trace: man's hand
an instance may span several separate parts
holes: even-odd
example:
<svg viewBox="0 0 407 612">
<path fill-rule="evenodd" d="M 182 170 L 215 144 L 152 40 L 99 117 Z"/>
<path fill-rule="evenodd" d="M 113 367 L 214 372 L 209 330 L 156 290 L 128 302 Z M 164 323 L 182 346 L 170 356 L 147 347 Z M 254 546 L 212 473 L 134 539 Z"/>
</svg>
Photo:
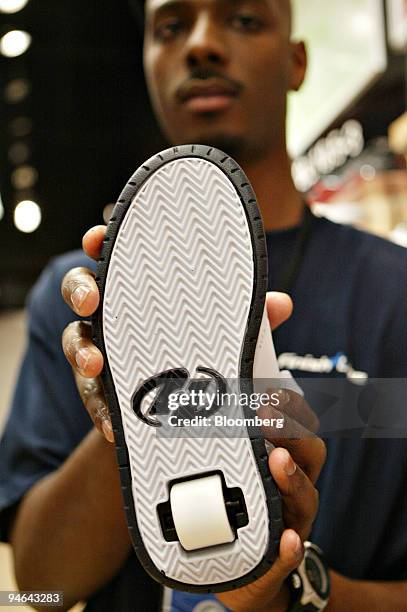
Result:
<svg viewBox="0 0 407 612">
<path fill-rule="evenodd" d="M 103 368 L 103 357 L 101 353 L 91 340 L 91 326 L 89 322 L 76 321 L 67 326 L 63 333 L 62 344 L 64 352 L 73 369 L 80 396 L 95 426 L 105 437 L 110 442 L 114 442 L 112 427 L 107 406 L 99 376 Z M 69 271 L 62 281 L 61 292 L 66 303 L 76 314 L 82 317 L 89 317 L 97 310 L 99 303 L 99 292 L 92 272 L 86 268 L 76 268 Z M 100 255 L 106 230 L 106 226 L 97 226 L 88 231 L 83 238 L 83 247 L 86 254 L 96 260 Z"/>
<path fill-rule="evenodd" d="M 269 571 L 262 578 L 243 588 L 218 595 L 223 604 L 235 612 L 283 612 L 288 608 L 289 594 L 285 581 L 288 576 L 301 563 L 303 556 L 303 542 L 308 538 L 318 509 L 319 495 L 314 485 L 326 460 L 326 451 L 324 443 L 314 433 L 318 428 L 318 419 L 303 398 L 292 391 L 280 390 L 281 399 L 278 411 L 270 406 L 258 410 L 262 419 L 269 418 L 284 417 L 285 424 L 277 439 L 274 429 L 264 428 L 264 436 L 276 447 L 269 455 L 269 469 L 280 491 L 282 497 L 284 521 L 286 528 L 281 539 L 278 558 Z M 268 298 L 269 316 L 273 325 L 271 314 L 273 295 Z M 280 294 L 277 299 L 283 304 L 286 296 Z"/>
<path fill-rule="evenodd" d="M 318 493 L 314 485 L 325 460 L 325 446 L 319 438 L 306 438 L 296 440 L 280 439 L 280 446 L 272 451 L 269 458 L 269 467 L 282 496 L 284 520 L 286 527 L 281 539 L 278 558 L 269 571 L 262 578 L 243 588 L 218 595 L 223 604 L 235 612 L 283 612 L 288 608 L 289 594 L 285 582 L 289 574 L 301 563 L 303 556 L 303 541 L 307 539 L 318 509 Z M 278 442 L 271 438 L 270 442 Z"/>
<path fill-rule="evenodd" d="M 278 558 L 268 573 L 250 585 L 234 591 L 217 595 L 223 604 L 235 612 L 283 612 L 288 608 L 289 596 L 285 581 L 288 576 L 301 563 L 303 556 L 303 541 L 308 538 L 318 507 L 318 493 L 314 485 L 325 460 L 325 447 L 322 441 L 316 437 L 296 440 L 280 439 L 280 446 L 272 451 L 269 458 L 269 467 L 282 496 L 284 520 L 286 527 L 281 539 Z M 270 442 L 278 442 L 271 438 Z"/>
</svg>

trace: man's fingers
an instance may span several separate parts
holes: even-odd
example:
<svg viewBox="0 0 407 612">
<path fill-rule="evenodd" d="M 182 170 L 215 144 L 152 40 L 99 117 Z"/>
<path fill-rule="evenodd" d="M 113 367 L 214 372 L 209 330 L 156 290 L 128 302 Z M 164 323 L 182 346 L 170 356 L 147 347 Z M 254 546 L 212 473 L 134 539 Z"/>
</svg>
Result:
<svg viewBox="0 0 407 612">
<path fill-rule="evenodd" d="M 102 433 L 109 442 L 114 442 L 113 431 L 100 379 L 98 377 L 103 368 L 103 357 L 101 353 L 91 340 L 91 327 L 88 322 L 76 321 L 67 326 L 63 333 L 62 344 L 64 352 L 73 369 L 79 393 L 87 411 L 98 430 Z M 79 316 L 86 317 L 91 315 L 97 310 L 100 299 L 98 288 L 94 278 L 94 274 L 87 268 L 82 267 L 70 270 L 65 276 L 62 282 L 61 289 L 62 296 L 69 307 Z M 87 255 L 95 260 L 99 258 L 106 231 L 106 226 L 97 226 L 88 231 L 83 238 L 83 247 Z"/>
<path fill-rule="evenodd" d="M 282 588 L 289 574 L 299 566 L 302 560 L 304 552 L 302 543 L 298 534 L 293 529 L 288 529 L 283 532 L 280 542 L 279 551 L 279 556 L 273 564 L 268 572 L 256 581 L 238 590 L 217 594 L 217 598 L 228 608 L 236 612 L 246 612 L 287 609 L 288 591 Z"/>
<path fill-rule="evenodd" d="M 269 441 L 276 447 L 280 447 L 285 449 L 289 452 L 296 464 L 300 466 L 303 471 L 314 485 L 317 481 L 326 459 L 326 447 L 324 443 L 320 438 L 315 436 L 311 437 L 297 439 L 279 438 L 275 437 Z"/>
<path fill-rule="evenodd" d="M 80 316 L 85 317 L 92 315 L 96 310 L 99 304 L 99 291 L 92 272 L 88 268 L 82 267 L 70 270 L 65 276 L 61 285 L 61 292 L 64 299 L 68 306 L 74 310 L 74 312 Z M 106 231 L 106 226 L 96 226 L 87 232 L 83 239 L 83 247 L 88 256 L 98 260 L 102 246 Z"/>
<path fill-rule="evenodd" d="M 276 588 L 276 594 L 283 583 L 292 571 L 294 571 L 300 564 L 304 555 L 304 550 L 301 538 L 295 530 L 291 529 L 286 529 L 281 536 L 279 548 L 279 555 L 268 572 L 256 582 L 254 584 L 266 590 L 272 586 Z"/>
<path fill-rule="evenodd" d="M 109 442 L 114 443 L 114 437 L 109 412 L 106 403 L 101 382 L 99 378 L 86 378 L 75 372 L 75 378 L 80 396 L 94 424 L 97 428 L 105 437 Z"/>
<path fill-rule="evenodd" d="M 275 448 L 269 456 L 269 468 L 282 496 L 284 511 L 284 520 L 286 525 L 296 531 L 300 536 L 302 540 L 307 539 L 311 530 L 318 509 L 319 499 L 318 493 L 313 484 L 300 467 L 295 462 L 288 451 L 283 448 Z"/>
<path fill-rule="evenodd" d="M 274 396 L 278 397 L 278 404 L 275 409 L 272 405 L 261 406 L 259 410 L 259 415 L 263 418 L 272 418 L 274 414 L 276 418 L 282 416 L 286 417 L 287 426 L 294 421 L 305 428 L 304 437 L 308 437 L 310 433 L 316 433 L 319 428 L 319 419 L 310 407 L 307 401 L 299 394 L 291 390 L 279 388 L 281 389 L 269 389 L 268 392 L 269 397 Z M 291 436 L 291 431 L 285 430 L 280 437 L 300 437 L 295 434 L 295 430 Z"/>
<path fill-rule="evenodd" d="M 113 432 L 109 414 L 103 390 L 99 376 L 103 368 L 103 356 L 97 347 L 91 341 L 91 327 L 89 323 L 81 321 L 77 321 L 70 324 L 64 331 L 62 339 L 62 344 L 64 352 L 73 369 L 78 390 L 84 405 L 96 427 L 105 437 L 110 442 L 114 442 Z"/>
<path fill-rule="evenodd" d="M 315 485 L 326 459 L 326 447 L 324 442 L 313 433 L 310 429 L 318 426 L 318 419 L 313 418 L 311 409 L 306 410 L 307 404 L 302 398 L 297 404 L 290 408 L 280 404 L 277 409 L 270 405 L 261 407 L 257 410 L 257 414 L 264 423 L 267 419 L 273 424 L 278 419 L 283 422 L 283 426 L 278 429 L 274 426 L 262 425 L 262 431 L 265 439 L 276 447 L 283 447 L 291 453 L 295 461 Z M 289 413 L 293 414 L 297 418 L 290 418 Z M 310 428 L 302 426 L 302 422 L 306 424 Z"/>
<path fill-rule="evenodd" d="M 106 232 L 106 226 L 99 225 L 94 227 L 87 231 L 82 240 L 82 245 L 85 252 L 88 256 L 95 260 L 99 258 Z"/>
<path fill-rule="evenodd" d="M 270 405 L 260 407 L 257 412 L 258 415 L 263 422 L 268 418 L 272 423 L 272 419 L 279 419 L 283 421 L 283 427 L 279 428 L 272 426 L 262 425 L 262 431 L 265 439 L 276 447 L 281 447 L 286 449 L 292 455 L 294 460 L 302 469 L 314 485 L 318 478 L 326 459 L 326 447 L 324 442 L 306 427 L 303 426 L 297 419 L 301 419 L 311 426 L 316 424 L 307 411 L 302 412 L 299 406 L 303 407 L 307 405 L 305 401 L 301 397 L 301 403 L 291 411 L 298 418 L 294 419 L 287 415 L 290 410 L 287 408 L 283 410 L 284 406 L 276 408 Z"/>
<path fill-rule="evenodd" d="M 86 378 L 93 378 L 99 376 L 103 368 L 103 357 L 100 351 L 92 342 L 90 324 L 82 321 L 77 321 L 72 323 L 64 330 L 62 338 L 62 344 L 64 352 L 74 371 Z"/>
<path fill-rule="evenodd" d="M 304 552 L 302 541 L 298 533 L 292 529 L 286 529 L 283 533 L 280 541 L 279 556 L 271 568 L 271 572 L 274 573 L 274 577 L 278 578 L 282 583 L 289 575 L 293 571 L 299 566 L 303 558 Z"/>
<path fill-rule="evenodd" d="M 74 310 L 74 312 L 80 316 L 85 317 L 92 315 L 96 310 L 99 304 L 99 292 L 92 272 L 89 269 L 82 267 L 71 269 L 64 277 L 61 286 L 61 292 L 64 299 L 68 306 Z"/>
<path fill-rule="evenodd" d="M 276 292 L 271 292 L 267 294 L 267 301 L 266 299 L 268 317 L 272 331 L 278 327 L 288 319 L 290 318 L 293 310 L 293 304 L 291 298 L 287 294 Z"/>
</svg>

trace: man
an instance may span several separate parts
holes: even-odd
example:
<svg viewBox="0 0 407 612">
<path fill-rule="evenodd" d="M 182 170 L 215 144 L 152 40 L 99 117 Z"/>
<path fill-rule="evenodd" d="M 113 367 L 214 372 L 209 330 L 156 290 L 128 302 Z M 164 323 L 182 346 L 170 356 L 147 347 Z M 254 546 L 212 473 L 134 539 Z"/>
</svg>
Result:
<svg viewBox="0 0 407 612">
<path fill-rule="evenodd" d="M 405 323 L 407 252 L 373 237 L 317 219 L 304 222 L 303 203 L 292 182 L 285 142 L 286 94 L 301 87 L 307 65 L 304 45 L 290 41 L 290 8 L 288 0 L 147 0 L 144 51 L 145 72 L 154 109 L 168 139 L 175 144 L 203 142 L 224 149 L 242 165 L 256 192 L 269 238 L 271 288 L 286 288 L 295 300 L 294 316 L 274 334 L 278 353 L 321 356 L 343 353 L 354 367 L 372 377 L 407 375 L 407 340 Z M 95 311 L 100 297 L 88 268 L 91 260 L 74 253 L 58 259 L 45 271 L 32 295 L 30 306 L 30 338 L 2 448 L 4 471 L 0 481 L 1 523 L 13 546 L 17 579 L 22 589 L 64 590 L 66 607 L 81 599 L 88 600 L 88 610 L 159 610 L 159 594 L 130 551 L 113 448 L 113 434 L 99 380 L 103 358 L 91 342 L 89 327 L 83 320 L 67 326 L 72 317 L 70 308 L 83 318 Z M 404 441 L 328 439 L 328 459 L 319 482 L 321 496 L 319 512 L 311 533 L 318 503 L 314 485 L 324 461 L 324 447 L 318 438 L 298 441 L 272 440 L 279 446 L 270 455 L 269 466 L 282 494 L 286 527 L 277 562 L 265 576 L 250 586 L 218 596 L 228 609 L 254 612 L 287 610 L 289 600 L 286 578 L 300 562 L 303 554 L 301 541 L 309 537 L 324 549 L 331 569 L 332 591 L 328 611 L 407 610 L 407 487 L 407 448 Z M 271 326 L 276 327 L 291 314 L 289 298 L 273 293 L 268 302 Z M 105 229 L 98 226 L 84 236 L 84 249 L 91 258 L 98 258 Z M 57 346 L 64 327 L 63 345 L 88 413 L 82 408 L 70 370 Z M 192 610 L 197 602 L 186 597 L 177 609 Z M 62 278 L 62 291 L 68 306 L 60 306 L 57 296 Z"/>
</svg>

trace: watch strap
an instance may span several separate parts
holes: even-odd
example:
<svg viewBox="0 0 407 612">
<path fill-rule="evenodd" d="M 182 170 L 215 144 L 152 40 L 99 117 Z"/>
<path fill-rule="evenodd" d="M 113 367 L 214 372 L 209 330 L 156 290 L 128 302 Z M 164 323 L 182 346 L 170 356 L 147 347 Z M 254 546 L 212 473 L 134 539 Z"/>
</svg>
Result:
<svg viewBox="0 0 407 612">
<path fill-rule="evenodd" d="M 305 552 L 303 561 L 298 568 L 291 573 L 288 580 L 288 584 L 291 594 L 291 599 L 286 612 L 318 612 L 325 609 L 328 603 L 330 590 L 330 584 L 329 571 L 321 550 L 314 544 L 308 541 L 304 543 Z M 308 573 L 312 567 L 321 574 L 321 589 L 317 590 L 313 585 Z M 311 568 L 306 566 L 311 563 Z"/>
</svg>

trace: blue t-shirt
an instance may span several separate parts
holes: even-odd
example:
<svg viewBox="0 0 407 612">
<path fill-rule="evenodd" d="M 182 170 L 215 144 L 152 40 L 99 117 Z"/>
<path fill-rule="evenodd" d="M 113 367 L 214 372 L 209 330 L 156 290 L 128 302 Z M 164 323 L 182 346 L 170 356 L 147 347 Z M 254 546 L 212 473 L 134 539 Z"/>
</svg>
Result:
<svg viewBox="0 0 407 612">
<path fill-rule="evenodd" d="M 343 376 L 335 366 L 340 358 L 370 377 L 407 377 L 407 250 L 362 232 L 315 218 L 312 222 L 312 233 L 291 293 L 296 307 L 290 320 L 274 333 L 276 349 L 286 367 L 295 355 L 293 374 L 300 377 L 305 374 L 306 364 L 325 356 L 331 358 L 332 370 L 325 376 Z M 60 296 L 61 279 L 69 268 L 83 265 L 93 267 L 93 263 L 78 251 L 52 260 L 31 292 L 28 310 L 29 336 L 10 415 L 0 447 L 0 534 L 5 540 L 9 511 L 35 482 L 61 465 L 93 426 L 79 398 L 70 367 L 61 350 L 61 333 L 74 316 Z M 330 567 L 351 578 L 375 580 L 407 580 L 407 441 L 403 439 L 356 439 L 339 437 L 327 439 L 328 457 L 319 481 L 320 506 L 311 537 L 325 552 Z M 122 569 L 112 581 L 88 600 L 87 611 L 157 610 L 160 606 L 160 589 L 145 573 L 132 553 Z M 296 249 L 299 228 L 269 233 L 270 290 Z M 187 611 L 199 608 L 199 599 L 178 594 L 172 610 Z"/>
</svg>

